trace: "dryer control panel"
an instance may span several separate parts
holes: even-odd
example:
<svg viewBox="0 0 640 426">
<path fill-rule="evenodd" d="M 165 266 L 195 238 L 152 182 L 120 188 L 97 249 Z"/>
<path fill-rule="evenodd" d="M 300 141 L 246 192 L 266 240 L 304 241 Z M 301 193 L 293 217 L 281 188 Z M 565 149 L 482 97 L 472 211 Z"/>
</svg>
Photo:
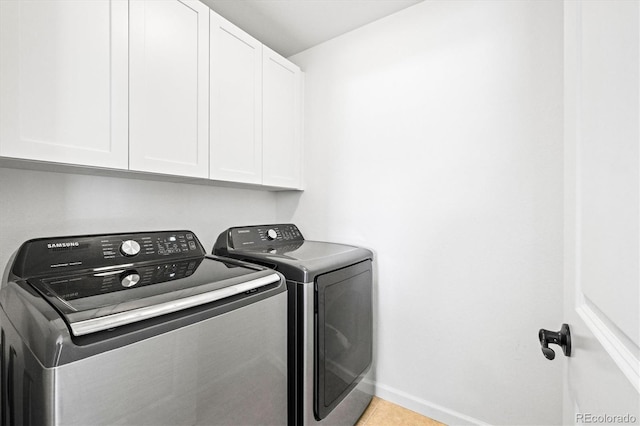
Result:
<svg viewBox="0 0 640 426">
<path fill-rule="evenodd" d="M 123 265 L 162 261 L 171 261 L 204 256 L 205 251 L 197 238 L 191 231 L 166 231 L 142 233 L 111 234 L 45 238 L 30 240 L 24 243 L 19 250 L 14 265 L 13 273 L 20 277 L 26 278 L 44 274 L 61 273 L 91 269 L 97 271 Z"/>
<path fill-rule="evenodd" d="M 295 224 L 274 224 L 272 225 L 264 225 L 229 228 L 227 236 L 229 247 L 234 249 L 260 247 L 274 245 L 274 243 L 290 243 L 304 241 L 304 238 Z"/>
</svg>

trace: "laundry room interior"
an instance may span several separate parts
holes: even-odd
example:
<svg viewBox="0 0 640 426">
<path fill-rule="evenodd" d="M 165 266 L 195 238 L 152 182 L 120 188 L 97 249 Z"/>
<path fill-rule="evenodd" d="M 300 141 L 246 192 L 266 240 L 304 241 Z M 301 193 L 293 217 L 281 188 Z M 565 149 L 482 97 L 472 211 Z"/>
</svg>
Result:
<svg viewBox="0 0 640 426">
<path fill-rule="evenodd" d="M 103 0 L 95 6 L 63 1 L 0 1 L 0 263 L 6 284 L 12 257 L 25 241 L 40 238 L 181 230 L 193 232 L 208 255 L 224 231 L 235 227 L 294 223 L 306 240 L 337 243 L 364 248 L 372 253 L 372 363 L 362 380 L 376 397 L 445 424 L 538 425 L 583 424 L 590 415 L 604 419 L 640 419 L 640 149 L 640 3 L 634 1 L 488 0 L 345 0 L 231 1 L 213 0 Z M 282 106 L 277 93 L 238 82 L 254 71 L 225 73 L 214 61 L 214 21 L 241 30 L 264 45 L 259 67 L 269 51 L 297 67 L 295 94 L 285 108 L 297 121 L 274 131 L 267 101 Z M 145 21 L 145 36 L 132 23 L 135 16 L 183 19 L 183 7 L 205 7 L 207 47 L 202 61 L 199 42 L 187 50 L 183 43 L 203 27 L 186 17 L 175 27 L 185 31 L 171 43 L 173 23 Z M 548 359 L 539 329 L 559 330 L 564 322 L 571 326 L 573 341 L 570 355 L 554 344 L 555 360 Z M 218 148 L 234 164 L 248 157 L 260 163 L 256 180 L 234 177 L 216 168 Z M 124 72 L 115 69 L 115 56 L 99 54 L 113 48 L 115 6 L 125 17 Z M 179 52 L 175 71 L 163 59 L 133 60 L 133 54 L 152 55 L 160 45 Z M 320 31 L 315 26 L 338 27 L 344 21 L 357 25 L 305 46 L 303 37 Z M 84 47 L 100 38 L 107 41 L 88 56 L 71 57 L 65 42 Z M 267 153 L 268 132 L 272 141 L 290 137 L 297 146 L 277 155 Z M 268 171 L 294 171 L 295 183 L 260 180 Z M 256 89 L 265 103 L 235 106 L 215 100 L 254 99 Z M 176 171 L 152 168 L 161 156 L 175 159 Z M 181 170 L 192 159 L 204 175 Z M 124 87 L 122 100 L 114 91 L 116 74 Z M 92 158 L 120 155 L 117 165 Z M 158 154 L 141 155 L 139 150 L 156 146 Z M 191 92 L 206 80 L 206 94 Z M 196 128 L 182 141 L 178 130 Z M 87 139 L 89 155 L 76 154 Z M 95 29 L 85 43 L 75 38 Z M 54 38 L 57 22 L 67 29 Z M 57 3 L 70 15 L 56 14 Z M 125 148 L 115 148 L 119 133 Z M 154 3 L 167 8 L 153 13 Z M 33 55 L 25 48 L 40 45 Z"/>
</svg>

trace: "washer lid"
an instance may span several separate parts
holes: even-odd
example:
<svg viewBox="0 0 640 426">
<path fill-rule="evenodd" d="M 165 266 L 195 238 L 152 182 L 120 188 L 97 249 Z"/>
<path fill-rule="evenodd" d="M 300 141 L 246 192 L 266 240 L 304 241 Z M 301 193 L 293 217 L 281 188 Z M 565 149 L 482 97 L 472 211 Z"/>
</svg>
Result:
<svg viewBox="0 0 640 426">
<path fill-rule="evenodd" d="M 280 281 L 280 277 L 272 271 L 255 269 L 212 258 L 199 257 L 180 261 L 146 264 L 122 268 L 118 267 L 89 273 L 32 278 L 27 281 L 62 315 L 75 337 L 113 328 L 189 308 L 247 292 Z"/>
</svg>

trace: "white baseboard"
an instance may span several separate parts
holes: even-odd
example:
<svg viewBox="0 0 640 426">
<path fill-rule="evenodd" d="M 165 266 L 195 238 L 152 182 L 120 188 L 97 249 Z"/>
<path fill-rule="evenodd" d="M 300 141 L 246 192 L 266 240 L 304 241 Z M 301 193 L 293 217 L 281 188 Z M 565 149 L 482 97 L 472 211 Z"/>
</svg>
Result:
<svg viewBox="0 0 640 426">
<path fill-rule="evenodd" d="M 376 383 L 368 382 L 375 388 L 375 395 L 383 399 L 401 406 L 448 425 L 459 425 L 488 426 L 488 423 L 482 421 L 431 402 L 420 399 L 409 394 L 380 383 Z"/>
</svg>

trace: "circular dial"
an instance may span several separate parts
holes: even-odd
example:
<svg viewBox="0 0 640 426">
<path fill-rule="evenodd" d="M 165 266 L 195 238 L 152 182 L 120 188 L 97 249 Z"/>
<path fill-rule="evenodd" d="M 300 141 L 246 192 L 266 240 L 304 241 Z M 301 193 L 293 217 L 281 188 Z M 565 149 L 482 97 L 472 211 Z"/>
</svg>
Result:
<svg viewBox="0 0 640 426">
<path fill-rule="evenodd" d="M 273 229 L 269 229 L 267 232 L 267 239 L 270 240 L 275 240 L 277 237 L 277 232 Z"/>
<path fill-rule="evenodd" d="M 123 287 L 127 287 L 127 288 L 135 286 L 140 280 L 140 276 L 138 273 L 134 272 L 126 272 L 122 275 L 121 280 L 121 284 Z"/>
<path fill-rule="evenodd" d="M 122 243 L 120 247 L 120 251 L 124 256 L 128 256 L 128 257 L 137 255 L 140 251 L 141 247 L 140 247 L 139 243 L 134 240 L 127 240 Z"/>
</svg>

